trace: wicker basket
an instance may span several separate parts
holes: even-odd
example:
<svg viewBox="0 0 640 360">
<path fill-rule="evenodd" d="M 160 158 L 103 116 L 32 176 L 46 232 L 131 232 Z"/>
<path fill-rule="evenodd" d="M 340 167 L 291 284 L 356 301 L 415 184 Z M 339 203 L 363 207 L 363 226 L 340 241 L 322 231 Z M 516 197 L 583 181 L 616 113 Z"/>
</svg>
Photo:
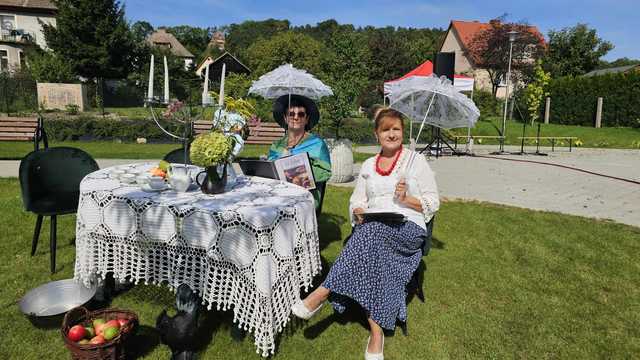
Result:
<svg viewBox="0 0 640 360">
<path fill-rule="evenodd" d="M 127 339 L 133 334 L 138 325 L 138 318 L 136 314 L 130 311 L 117 309 L 104 309 L 91 312 L 83 307 L 76 307 L 66 314 L 62 323 L 61 333 L 66 346 L 71 351 L 71 358 L 75 360 L 122 360 L 126 358 L 125 344 Z M 79 324 L 86 326 L 92 326 L 91 321 L 97 318 L 102 318 L 107 321 L 117 319 L 127 319 L 128 323 L 121 328 L 119 334 L 113 339 L 103 344 L 97 345 L 89 344 L 81 345 L 71 340 L 67 337 L 67 333 L 72 326 Z"/>
</svg>

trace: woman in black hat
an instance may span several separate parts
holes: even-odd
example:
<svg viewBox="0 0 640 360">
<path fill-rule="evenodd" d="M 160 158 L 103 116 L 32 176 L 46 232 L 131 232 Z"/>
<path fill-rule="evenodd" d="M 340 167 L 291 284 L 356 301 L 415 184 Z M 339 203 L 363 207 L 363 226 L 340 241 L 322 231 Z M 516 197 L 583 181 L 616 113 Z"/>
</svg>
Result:
<svg viewBox="0 0 640 360">
<path fill-rule="evenodd" d="M 276 100 L 273 107 L 274 118 L 286 131 L 285 136 L 272 144 L 269 151 L 269 160 L 275 160 L 282 157 L 306 152 L 309 156 L 315 181 L 320 183 L 325 182 L 331 177 L 331 169 L 330 154 L 326 143 L 317 135 L 309 131 L 319 122 L 319 111 L 314 101 L 306 97 L 298 95 L 284 95 Z M 312 191 L 318 208 L 320 202 L 320 195 L 318 191 Z"/>
</svg>

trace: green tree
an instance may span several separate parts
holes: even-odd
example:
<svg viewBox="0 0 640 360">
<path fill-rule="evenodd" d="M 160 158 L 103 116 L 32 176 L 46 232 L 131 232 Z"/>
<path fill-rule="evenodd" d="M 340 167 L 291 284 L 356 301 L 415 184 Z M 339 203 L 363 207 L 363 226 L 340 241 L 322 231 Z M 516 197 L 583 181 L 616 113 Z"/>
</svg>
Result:
<svg viewBox="0 0 640 360">
<path fill-rule="evenodd" d="M 154 32 L 154 28 L 149 22 L 145 21 L 138 21 L 131 25 L 131 31 L 134 38 L 136 42 L 144 42 L 147 37 Z"/>
<path fill-rule="evenodd" d="M 74 74 L 73 70 L 68 62 L 63 59 L 58 55 L 50 51 L 45 51 L 35 47 L 27 52 L 28 64 L 29 62 L 28 70 L 30 73 L 32 78 L 38 82 L 65 83 L 73 83 L 78 81 L 78 78 Z"/>
<path fill-rule="evenodd" d="M 613 44 L 598 37 L 595 29 L 591 29 L 585 24 L 579 24 L 573 27 L 565 28 L 559 31 L 550 30 L 548 34 L 549 39 L 548 50 L 545 61 L 546 69 L 555 78 L 568 75 L 575 76 L 584 74 L 597 68 L 600 63 L 600 58 L 607 54 L 614 47 Z"/>
<path fill-rule="evenodd" d="M 270 19 L 262 21 L 246 21 L 240 24 L 232 24 L 227 27 L 227 32 L 225 48 L 245 64 L 249 62 L 248 49 L 255 43 L 264 39 L 268 39 L 277 34 L 288 31 L 290 24 L 288 20 L 283 20 Z"/>
<path fill-rule="evenodd" d="M 334 32 L 329 41 L 329 50 L 325 65 L 326 69 L 326 80 L 333 90 L 334 96 L 326 98 L 322 103 L 323 117 L 329 120 L 331 129 L 335 134 L 336 139 L 340 139 L 340 129 L 343 123 L 357 108 L 356 100 L 368 82 L 367 71 L 367 64 L 370 60 L 371 55 L 364 35 L 346 30 Z"/>
<path fill-rule="evenodd" d="M 621 58 L 619 58 L 613 61 L 609 62 L 605 60 L 600 60 L 600 63 L 598 67 L 599 69 L 608 68 L 627 66 L 640 64 L 640 60 L 638 59 L 632 59 L 625 57 Z"/>
<path fill-rule="evenodd" d="M 48 46 L 59 56 L 70 64 L 76 74 L 88 78 L 118 78 L 125 77 L 129 73 L 132 56 L 135 44 L 125 19 L 124 7 L 120 6 L 120 2 L 113 0 L 52 0 L 58 9 L 55 26 L 42 23 L 44 35 Z"/>
<path fill-rule="evenodd" d="M 531 122 L 531 126 L 539 118 L 540 108 L 543 99 L 547 94 L 546 89 L 551 79 L 550 73 L 545 72 L 542 66 L 542 63 L 539 59 L 536 63 L 534 71 L 534 78 L 532 82 L 528 84 L 525 90 L 525 97 L 527 104 L 528 111 Z"/>
<path fill-rule="evenodd" d="M 168 27 L 166 32 L 173 34 L 180 43 L 196 57 L 197 57 L 204 52 L 212 36 L 214 29 L 212 28 L 204 28 L 194 27 L 187 25 L 179 25 L 181 26 Z"/>
<path fill-rule="evenodd" d="M 302 34 L 291 31 L 287 31 L 276 35 L 268 39 L 262 39 L 257 41 L 247 49 L 247 53 L 249 60 L 249 67 L 252 69 L 254 76 L 259 76 L 264 74 L 283 64 L 290 63 L 296 68 L 303 69 L 323 79 L 323 60 L 326 59 L 326 49 L 323 44 L 307 35 Z"/>
</svg>

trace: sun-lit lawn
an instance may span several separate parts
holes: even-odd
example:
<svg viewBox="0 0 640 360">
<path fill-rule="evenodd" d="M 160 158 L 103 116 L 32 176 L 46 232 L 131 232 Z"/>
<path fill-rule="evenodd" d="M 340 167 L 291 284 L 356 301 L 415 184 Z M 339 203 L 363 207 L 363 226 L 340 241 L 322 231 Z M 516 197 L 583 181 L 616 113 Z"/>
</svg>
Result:
<svg viewBox="0 0 640 360">
<path fill-rule="evenodd" d="M 602 128 L 552 124 L 541 124 L 540 137 L 553 136 L 575 137 L 579 138 L 582 143 L 581 147 L 604 148 L 640 148 L 640 128 L 612 128 L 608 127 Z M 484 135 L 497 136 L 502 125 L 502 118 L 493 117 L 482 121 L 478 121 L 475 126 L 470 132 L 474 135 Z M 507 121 L 506 139 L 505 143 L 509 145 L 520 145 L 522 141 L 517 138 L 522 136 L 523 124 L 515 121 Z M 537 123 L 532 127 L 528 123 L 525 129 L 525 137 L 537 136 Z M 467 135 L 467 128 L 455 129 L 451 132 L 459 135 Z M 481 143 L 490 144 L 497 144 L 496 140 L 483 139 Z M 568 140 L 561 142 L 556 142 L 556 146 L 569 146 Z M 550 142 L 542 141 L 540 146 L 551 146 Z M 534 143 L 529 139 L 529 145 Z"/>
<path fill-rule="evenodd" d="M 436 218 L 433 250 L 424 259 L 428 267 L 422 287 L 426 295 L 426 303 L 414 297 L 409 304 L 408 338 L 399 330 L 385 341 L 385 355 L 392 359 L 558 358 L 563 359 L 640 358 L 640 272 L 640 229 L 613 223 L 551 213 L 539 212 L 481 203 L 445 202 Z M 17 302 L 30 289 L 49 281 L 73 277 L 75 217 L 70 214 L 59 219 L 58 272 L 52 276 L 49 272 L 48 221 L 44 224 L 38 251 L 34 257 L 29 256 L 31 237 L 36 216 L 22 211 L 19 186 L 16 179 L 0 179 L 0 205 L 4 212 L 0 225 L 3 236 L 0 245 L 0 355 L 1 359 L 60 359 L 69 358 L 58 329 L 37 329 L 18 311 Z M 361 359 L 368 333 L 359 320 L 363 318 L 357 310 L 345 315 L 334 315 L 329 306 L 308 323 L 292 322 L 279 338 L 276 359 Z M 113 299 L 111 306 L 134 310 L 139 315 L 142 326 L 132 345 L 135 356 L 147 359 L 167 359 L 170 351 L 160 343 L 153 329 L 156 316 L 165 308 L 172 308 L 174 295 L 165 288 L 148 285 L 138 285 Z M 250 336 L 237 343 L 230 336 L 231 317 L 229 312 L 206 311 L 199 338 L 203 344 L 200 359 L 259 359 Z M 335 260 L 350 229 L 346 215 L 350 189 L 329 187 L 319 225 L 324 270 Z"/>
<path fill-rule="evenodd" d="M 87 152 L 93 157 L 97 159 L 160 159 L 166 154 L 172 150 L 181 148 L 181 144 L 177 143 L 161 144 L 118 143 L 106 141 L 95 141 L 91 142 L 83 141 L 68 141 L 64 142 L 52 142 L 48 146 L 69 146 L 79 148 Z M 0 159 L 20 159 L 33 150 L 33 144 L 28 142 L 0 142 Z M 246 145 L 243 150 L 240 156 L 245 157 L 257 157 L 268 152 L 269 145 Z"/>
</svg>

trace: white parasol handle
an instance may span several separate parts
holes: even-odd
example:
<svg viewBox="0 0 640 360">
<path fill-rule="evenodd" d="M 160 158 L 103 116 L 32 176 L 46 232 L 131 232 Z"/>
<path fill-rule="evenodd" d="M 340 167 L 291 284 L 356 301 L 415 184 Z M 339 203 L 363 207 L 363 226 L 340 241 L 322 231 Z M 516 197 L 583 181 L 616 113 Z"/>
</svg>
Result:
<svg viewBox="0 0 640 360">
<path fill-rule="evenodd" d="M 416 142 L 417 142 L 422 131 L 431 107 L 437 94 L 435 91 L 432 99 L 431 99 L 424 117 L 421 124 L 418 134 L 416 138 Z"/>
</svg>

